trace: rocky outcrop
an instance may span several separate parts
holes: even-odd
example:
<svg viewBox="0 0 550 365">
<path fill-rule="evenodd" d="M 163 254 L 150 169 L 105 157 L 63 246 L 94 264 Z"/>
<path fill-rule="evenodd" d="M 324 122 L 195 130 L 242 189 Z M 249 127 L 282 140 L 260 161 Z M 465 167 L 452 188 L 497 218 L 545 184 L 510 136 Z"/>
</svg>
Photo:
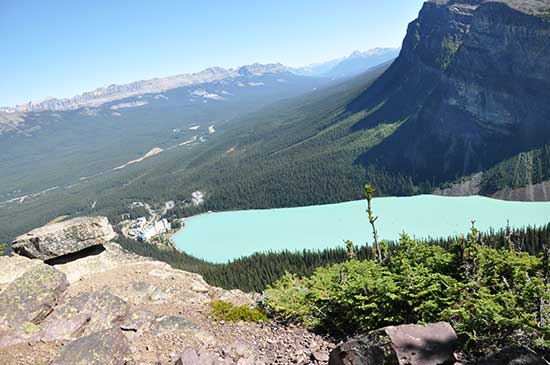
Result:
<svg viewBox="0 0 550 365">
<path fill-rule="evenodd" d="M 512 201 L 541 202 L 550 201 L 550 181 L 545 181 L 535 184 L 529 184 L 523 187 L 517 188 L 505 188 L 489 194 L 492 198 L 503 200 Z M 477 173 L 460 181 L 441 188 L 435 189 L 431 194 L 446 196 L 461 196 L 482 195 L 481 184 L 483 176 L 483 173 Z"/>
<path fill-rule="evenodd" d="M 0 364 L 134 364 L 147 365 L 184 363 L 201 364 L 326 364 L 326 357 L 332 346 L 330 342 L 300 327 L 284 326 L 274 323 L 228 323 L 211 319 L 210 303 L 215 300 L 224 300 L 239 305 L 255 305 L 256 296 L 236 290 L 230 291 L 208 285 L 200 275 L 174 269 L 167 264 L 128 253 L 115 243 L 106 241 L 101 252 L 90 252 L 85 249 L 69 260 L 53 261 L 43 261 L 20 256 L 0 257 L 0 265 L 13 269 L 12 273 L 0 273 L 0 282 L 0 308 L 11 308 L 7 311 L 0 310 Z M 44 236 L 71 239 L 80 233 L 65 229 Z M 52 231 L 49 225 L 37 231 L 44 232 Z M 73 226 L 87 229 L 85 224 Z"/>
<path fill-rule="evenodd" d="M 51 265 L 21 256 L 0 257 L 0 265 L 14 272 L 0 275 L 0 294 L 0 364 L 58 364 L 199 365 L 203 364 L 250 365 L 283 364 L 320 365 L 433 365 L 454 364 L 456 334 L 448 323 L 390 326 L 351 339 L 335 348 L 332 342 L 300 326 L 282 324 L 272 321 L 255 323 L 218 321 L 212 318 L 210 302 L 223 299 L 237 305 L 256 305 L 257 296 L 236 290 L 230 291 L 208 285 L 200 275 L 174 269 L 167 264 L 128 253 L 115 243 L 107 242 L 102 252 Z M 520 347 L 505 349 L 487 358 L 467 364 L 488 365 L 537 365 L 547 363 L 530 349 Z"/>
<path fill-rule="evenodd" d="M 452 327 L 447 323 L 442 322 L 428 325 L 406 325 L 386 327 L 367 334 L 358 336 L 334 349 L 330 355 L 329 365 L 431 365 L 452 364 L 456 361 L 453 354 L 454 346 L 458 338 Z"/>
<path fill-rule="evenodd" d="M 49 224 L 31 231 L 26 234 L 17 237 L 12 244 L 13 250 L 19 254 L 31 258 L 35 258 L 45 260 L 53 259 L 62 256 L 75 253 L 94 246 L 100 246 L 112 240 L 116 235 L 106 217 L 84 217 L 82 218 L 76 218 L 57 223 Z"/>
<path fill-rule="evenodd" d="M 456 197 L 476 195 L 480 195 L 480 189 L 483 173 L 477 173 L 467 178 L 465 178 L 460 181 L 452 183 L 447 186 L 438 188 L 433 191 L 432 194 L 436 195 Z"/>
</svg>

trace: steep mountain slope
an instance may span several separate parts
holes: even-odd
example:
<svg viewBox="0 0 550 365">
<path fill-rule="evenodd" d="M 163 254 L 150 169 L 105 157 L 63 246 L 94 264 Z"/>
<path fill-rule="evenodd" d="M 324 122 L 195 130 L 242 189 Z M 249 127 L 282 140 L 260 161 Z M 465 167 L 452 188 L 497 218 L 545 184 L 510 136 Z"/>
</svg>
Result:
<svg viewBox="0 0 550 365">
<path fill-rule="evenodd" d="M 375 164 L 391 171 L 401 171 L 411 176 L 417 181 L 427 180 L 439 182 L 486 169 L 503 160 L 522 152 L 537 148 L 550 141 L 550 62 L 550 20 L 543 15 L 550 7 L 550 1 L 475 1 L 471 0 L 445 1 L 438 0 L 425 3 L 418 19 L 410 24 L 400 56 L 388 71 L 368 90 L 349 106 L 350 111 L 369 109 L 380 103 L 385 103 L 378 111 L 354 126 L 355 129 L 370 128 L 382 119 L 407 120 L 393 135 L 378 146 L 362 156 L 361 161 L 366 164 Z"/>
<path fill-rule="evenodd" d="M 190 185 L 210 191 L 209 209 L 222 209 L 302 205 L 345 200 L 359 196 L 361 183 L 367 180 L 375 183 L 382 194 L 408 194 L 430 191 L 439 184 L 488 169 L 521 153 L 539 149 L 550 141 L 550 62 L 550 21 L 547 17 L 550 1 L 524 1 L 436 0 L 425 2 L 417 20 L 411 23 L 399 57 L 378 79 L 375 72 L 354 80 L 363 87 L 360 93 L 329 94 L 326 100 L 316 99 L 306 107 L 317 112 L 308 114 L 297 100 L 289 107 L 251 118 L 249 133 L 239 138 L 228 134 L 221 144 L 191 163 L 187 171 Z M 489 187 L 492 174 L 488 173 L 482 184 Z M 539 171 L 535 177 L 537 183 L 547 177 Z M 513 184 L 501 179 L 500 189 Z M 216 171 L 218 175 L 209 179 L 210 171 Z M 477 192 L 497 193 L 486 188 Z M 352 91 L 351 82 L 344 85 Z"/>
<path fill-rule="evenodd" d="M 435 185 L 490 168 L 498 163 L 521 153 L 540 148 L 550 141 L 550 62 L 550 22 L 547 15 L 550 1 L 510 1 L 438 0 L 426 2 L 417 19 L 411 23 L 399 57 L 372 85 L 365 81 L 360 95 L 348 94 L 341 104 L 318 100 L 310 108 L 326 111 L 318 114 L 295 113 L 305 118 L 293 118 L 290 109 L 282 115 L 254 125 L 245 143 L 237 139 L 231 148 L 233 158 L 219 157 L 222 175 L 233 159 L 239 167 L 238 172 L 226 172 L 232 178 L 221 187 L 214 183 L 205 183 L 206 188 L 212 187 L 214 200 L 223 201 L 221 205 L 213 204 L 212 208 L 226 208 L 232 204 L 248 207 L 256 205 L 250 202 L 260 196 L 261 206 L 306 204 L 345 199 L 359 193 L 351 184 L 367 180 L 377 183 L 382 193 L 405 194 L 429 190 Z M 240 186 L 256 185 L 248 192 L 253 198 L 242 197 L 236 188 L 230 189 L 234 178 Z M 196 163 L 197 169 L 209 161 L 205 158 Z M 234 194 L 241 197 L 230 203 Z M 216 197 L 219 188 L 224 196 Z M 539 172 L 537 180 L 544 178 Z"/>
</svg>

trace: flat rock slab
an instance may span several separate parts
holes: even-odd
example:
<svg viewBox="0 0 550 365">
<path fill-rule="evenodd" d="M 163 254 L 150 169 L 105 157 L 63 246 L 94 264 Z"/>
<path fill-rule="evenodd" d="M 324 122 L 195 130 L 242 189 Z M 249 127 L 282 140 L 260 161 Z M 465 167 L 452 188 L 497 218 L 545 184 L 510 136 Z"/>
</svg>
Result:
<svg viewBox="0 0 550 365">
<path fill-rule="evenodd" d="M 78 252 L 87 248 L 104 244 L 116 237 L 116 233 L 113 230 L 106 217 L 80 217 L 57 223 L 50 224 L 33 230 L 23 235 L 17 237 L 12 244 L 13 250 L 17 253 L 23 256 L 45 260 L 49 260 L 62 256 Z"/>
<path fill-rule="evenodd" d="M 73 340 L 120 325 L 128 319 L 128 304 L 107 290 L 91 293 L 83 293 L 58 304 L 53 310 L 41 323 L 23 322 L 8 332 L 0 333 L 0 348 L 26 342 L 30 343 L 40 341 L 45 342 L 59 340 Z M 135 326 L 139 325 L 143 326 L 147 323 L 141 323 L 136 320 Z"/>
<path fill-rule="evenodd" d="M 122 287 L 119 287 L 112 289 L 114 293 L 123 299 L 130 303 L 139 304 L 149 302 L 156 303 L 160 303 L 164 302 L 171 297 L 171 294 L 160 289 L 150 284 L 141 281 L 139 282 L 132 282 Z"/>
<path fill-rule="evenodd" d="M 122 365 L 127 363 L 127 357 L 130 351 L 128 341 L 120 328 L 112 328 L 104 331 L 94 333 L 71 342 L 64 346 L 59 357 L 52 362 L 52 365 L 73 365 L 77 364 L 98 365 Z"/>
<path fill-rule="evenodd" d="M 63 302 L 45 320 L 42 325 L 42 331 L 45 340 L 63 339 L 67 339 L 84 336 L 97 332 L 102 331 L 115 326 L 119 326 L 125 319 L 128 313 L 129 307 L 125 301 L 113 294 L 108 289 L 104 289 L 97 292 L 87 293 L 82 293 Z"/>
<path fill-rule="evenodd" d="M 333 350 L 330 356 L 329 365 L 437 365 L 449 363 L 454 363 L 454 346 L 458 338 L 452 327 L 446 322 L 433 323 L 435 324 L 390 326 L 362 335 L 357 336 Z"/>
<path fill-rule="evenodd" d="M 167 316 L 159 318 L 152 322 L 150 329 L 149 329 L 151 333 L 158 335 L 167 334 L 165 333 L 183 332 L 192 333 L 201 329 L 194 323 L 182 317 L 176 316 Z"/>
<path fill-rule="evenodd" d="M 14 281 L 0 294 L 0 332 L 14 330 L 23 323 L 38 324 L 50 313 L 61 298 L 69 284 L 64 274 L 45 264 L 40 263 L 32 268 Z"/>
</svg>

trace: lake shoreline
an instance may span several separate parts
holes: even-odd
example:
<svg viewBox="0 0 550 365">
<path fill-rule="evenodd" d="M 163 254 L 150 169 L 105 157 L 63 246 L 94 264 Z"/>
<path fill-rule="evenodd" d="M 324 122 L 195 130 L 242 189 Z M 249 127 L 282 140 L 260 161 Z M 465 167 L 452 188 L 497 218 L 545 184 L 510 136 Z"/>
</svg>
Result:
<svg viewBox="0 0 550 365">
<path fill-rule="evenodd" d="M 300 207 L 225 211 L 204 213 L 184 218 L 184 226 L 172 235 L 170 240 L 178 250 L 207 261 L 221 263 L 259 252 L 318 250 L 342 246 L 345 239 L 350 239 L 358 246 L 369 244 L 372 239 L 372 232 L 368 224 L 365 211 L 366 205 L 365 199 L 339 203 Z M 403 231 L 418 239 L 443 238 L 467 233 L 473 220 L 478 220 L 476 226 L 483 231 L 504 228 L 509 219 L 513 228 L 544 225 L 550 223 L 550 202 L 510 202 L 482 196 L 450 197 L 435 195 L 419 195 L 410 197 L 381 197 L 373 199 L 375 215 L 381 216 L 377 226 L 381 239 L 396 240 Z"/>
</svg>

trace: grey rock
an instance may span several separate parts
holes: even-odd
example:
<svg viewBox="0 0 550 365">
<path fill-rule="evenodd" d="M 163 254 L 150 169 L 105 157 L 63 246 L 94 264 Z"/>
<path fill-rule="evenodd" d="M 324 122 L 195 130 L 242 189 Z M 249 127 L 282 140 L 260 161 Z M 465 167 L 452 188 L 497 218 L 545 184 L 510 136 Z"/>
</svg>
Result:
<svg viewBox="0 0 550 365">
<path fill-rule="evenodd" d="M 141 315 L 141 311 L 136 312 L 134 316 L 128 315 L 128 304 L 105 289 L 94 293 L 83 293 L 58 304 L 44 320 L 39 323 L 35 323 L 28 321 L 22 322 L 9 332 L 0 336 L 0 348 L 24 342 L 29 342 L 63 340 L 72 340 L 111 328 L 115 326 L 134 328 L 138 329 L 144 327 L 154 316 Z"/>
<path fill-rule="evenodd" d="M 237 365 L 264 365 L 264 363 L 260 361 L 258 361 L 253 358 L 242 358 L 237 361 Z"/>
<path fill-rule="evenodd" d="M 60 300 L 66 289 L 69 285 L 64 274 L 49 266 L 41 263 L 35 266 L 11 283 L 0 295 L 0 332 L 5 331 L 13 330 L 25 322 L 36 325 L 40 323 L 53 309 Z"/>
<path fill-rule="evenodd" d="M 131 331 L 138 332 L 148 328 L 155 318 L 154 314 L 146 310 L 136 310 L 138 311 L 133 311 L 126 316 L 120 326 L 123 330 L 127 331 Z"/>
<path fill-rule="evenodd" d="M 229 348 L 230 353 L 233 357 L 238 358 L 245 358 L 251 356 L 253 353 L 253 349 L 251 345 L 246 341 L 242 339 L 238 339 L 231 344 Z"/>
<path fill-rule="evenodd" d="M 78 252 L 87 248 L 104 244 L 117 237 L 106 217 L 80 217 L 57 223 L 50 224 L 33 230 L 23 235 L 17 237 L 12 244 L 13 250 L 17 253 L 23 256 L 45 260 L 53 259 L 62 256 Z"/>
<path fill-rule="evenodd" d="M 141 282 L 132 282 L 127 285 L 123 287 L 117 288 L 114 291 L 117 295 L 126 301 L 132 303 L 143 303 L 148 301 L 157 302 L 162 301 L 162 299 L 167 298 L 168 294 L 164 293 L 159 289 L 154 286 L 144 282 L 140 281 Z"/>
<path fill-rule="evenodd" d="M 531 350 L 525 347 L 508 347 L 491 356 L 488 357 L 477 362 L 476 365 L 547 365 L 548 363 L 543 359 Z"/>
<path fill-rule="evenodd" d="M 179 316 L 167 316 L 156 319 L 151 325 L 150 332 L 157 334 L 161 334 L 177 332 L 195 332 L 201 328 L 191 321 Z"/>
<path fill-rule="evenodd" d="M 76 364 L 99 365 L 121 365 L 125 364 L 130 350 L 128 342 L 121 330 L 117 328 L 112 328 L 107 330 L 95 333 L 76 340 L 64 346 L 59 357 L 52 362 L 52 365 L 72 365 Z"/>
<path fill-rule="evenodd" d="M 330 353 L 329 365 L 438 365 L 448 363 L 454 363 L 455 359 L 453 354 L 454 346 L 457 340 L 457 335 L 449 323 L 442 322 L 434 324 L 390 326 L 366 334 L 358 336 L 339 346 Z"/>
</svg>

